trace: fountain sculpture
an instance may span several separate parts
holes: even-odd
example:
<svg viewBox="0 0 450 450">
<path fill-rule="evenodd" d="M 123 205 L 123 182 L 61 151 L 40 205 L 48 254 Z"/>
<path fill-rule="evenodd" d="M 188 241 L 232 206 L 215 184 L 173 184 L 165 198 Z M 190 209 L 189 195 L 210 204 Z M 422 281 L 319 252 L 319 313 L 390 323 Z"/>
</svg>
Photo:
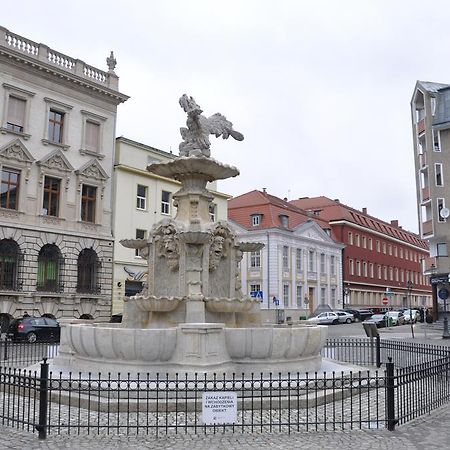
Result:
<svg viewBox="0 0 450 450">
<path fill-rule="evenodd" d="M 302 325 L 282 325 L 262 326 L 259 300 L 241 293 L 239 266 L 243 252 L 257 251 L 264 246 L 258 243 L 237 242 L 231 227 L 226 221 L 212 222 L 209 213 L 209 206 L 214 196 L 206 189 L 207 182 L 238 176 L 239 172 L 235 167 L 222 164 L 210 157 L 210 134 L 243 141 L 243 135 L 233 129 L 232 123 L 219 113 L 207 118 L 192 97 L 182 95 L 179 103 L 187 114 L 187 128 L 181 128 L 180 157 L 168 162 L 150 164 L 147 168 L 151 173 L 181 181 L 181 189 L 172 196 L 177 210 L 175 219 L 163 219 L 151 229 L 146 240 L 125 240 L 120 242 L 127 247 L 137 249 L 148 262 L 147 284 L 141 293 L 133 297 L 125 298 L 122 324 L 69 324 L 65 330 L 60 358 L 72 370 L 140 373 L 155 372 L 171 373 L 218 372 L 231 373 L 309 371 L 317 370 L 321 363 L 320 351 L 326 339 L 327 327 Z"/>
</svg>

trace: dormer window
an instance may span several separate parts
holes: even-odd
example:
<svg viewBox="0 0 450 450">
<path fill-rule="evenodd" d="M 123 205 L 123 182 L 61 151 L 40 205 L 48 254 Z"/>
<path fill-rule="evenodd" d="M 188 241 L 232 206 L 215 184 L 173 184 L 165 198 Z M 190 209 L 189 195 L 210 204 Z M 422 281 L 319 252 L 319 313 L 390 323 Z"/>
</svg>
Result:
<svg viewBox="0 0 450 450">
<path fill-rule="evenodd" d="M 289 217 L 286 215 L 279 215 L 280 221 L 282 226 L 286 228 L 289 226 Z"/>
<path fill-rule="evenodd" d="M 255 214 L 251 215 L 251 225 L 255 227 L 260 225 L 262 221 L 262 215 L 260 214 Z"/>
</svg>

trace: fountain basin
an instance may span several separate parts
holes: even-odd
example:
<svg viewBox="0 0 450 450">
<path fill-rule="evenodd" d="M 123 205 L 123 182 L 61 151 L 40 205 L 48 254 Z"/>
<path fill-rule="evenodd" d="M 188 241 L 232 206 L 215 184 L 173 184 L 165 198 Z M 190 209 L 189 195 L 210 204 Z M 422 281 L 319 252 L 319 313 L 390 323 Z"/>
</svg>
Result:
<svg viewBox="0 0 450 450">
<path fill-rule="evenodd" d="M 259 304 L 259 300 L 248 297 L 242 298 L 205 298 L 205 307 L 209 312 L 222 313 L 247 312 L 252 309 L 255 304 Z"/>
<path fill-rule="evenodd" d="M 137 295 L 130 298 L 126 301 L 133 303 L 138 309 L 142 311 L 159 312 L 169 312 L 175 310 L 179 304 L 182 300 L 182 297 L 155 296 L 147 296 Z"/>
</svg>

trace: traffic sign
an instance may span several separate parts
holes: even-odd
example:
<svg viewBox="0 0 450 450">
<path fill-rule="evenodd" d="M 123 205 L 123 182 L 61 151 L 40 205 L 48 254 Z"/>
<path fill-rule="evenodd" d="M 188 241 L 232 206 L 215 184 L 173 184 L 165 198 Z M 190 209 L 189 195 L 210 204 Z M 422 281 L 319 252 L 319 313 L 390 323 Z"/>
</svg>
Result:
<svg viewBox="0 0 450 450">
<path fill-rule="evenodd" d="M 384 305 L 388 305 L 389 303 L 389 299 L 386 297 L 385 296 L 382 300 L 382 304 Z"/>
<path fill-rule="evenodd" d="M 443 300 L 447 300 L 449 296 L 449 290 L 445 288 L 441 288 L 443 289 L 439 289 L 438 294 L 439 298 Z"/>
</svg>

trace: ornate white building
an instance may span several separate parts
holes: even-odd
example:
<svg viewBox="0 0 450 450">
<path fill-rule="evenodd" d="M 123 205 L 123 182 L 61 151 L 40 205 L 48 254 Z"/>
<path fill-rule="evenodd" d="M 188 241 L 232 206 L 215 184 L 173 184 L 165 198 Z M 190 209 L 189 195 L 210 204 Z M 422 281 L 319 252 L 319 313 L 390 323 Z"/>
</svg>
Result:
<svg viewBox="0 0 450 450">
<path fill-rule="evenodd" d="M 261 307 L 274 313 L 264 315 L 268 321 L 273 321 L 277 310 L 282 310 L 285 316 L 297 320 L 301 317 L 306 317 L 319 307 L 342 308 L 342 250 L 344 246 L 332 239 L 330 230 L 327 222 L 309 215 L 304 211 L 287 202 L 269 194 L 265 191 L 252 191 L 232 199 L 228 202 L 228 216 L 241 240 L 265 243 L 262 250 L 244 255 L 241 265 L 242 289 L 253 295 L 261 296 Z"/>
<path fill-rule="evenodd" d="M 146 167 L 151 163 L 169 161 L 178 156 L 123 137 L 118 137 L 116 141 L 116 148 L 114 170 L 114 235 L 115 239 L 114 256 L 113 299 L 113 313 L 121 313 L 123 309 L 123 297 L 133 295 L 141 290 L 143 285 L 147 280 L 147 261 L 140 256 L 137 250 L 123 247 L 119 242 L 123 239 L 147 238 L 149 232 L 154 224 L 165 218 L 175 217 L 176 208 L 173 202 L 173 194 L 181 188 L 181 183 L 171 179 L 156 175 L 147 171 Z M 227 203 L 228 195 L 218 192 L 216 182 L 207 185 L 215 197 L 209 211 L 212 221 L 225 220 L 227 216 Z"/>
<path fill-rule="evenodd" d="M 0 319 L 3 326 L 13 317 L 21 316 L 26 310 L 29 314 L 62 317 L 81 317 L 106 318 L 110 317 L 113 256 L 111 186 L 117 106 L 129 98 L 118 91 L 118 78 L 114 71 L 116 62 L 112 54 L 107 60 L 109 71 L 104 71 L 0 27 L 0 160 L 1 182 L 0 205 Z"/>
</svg>

